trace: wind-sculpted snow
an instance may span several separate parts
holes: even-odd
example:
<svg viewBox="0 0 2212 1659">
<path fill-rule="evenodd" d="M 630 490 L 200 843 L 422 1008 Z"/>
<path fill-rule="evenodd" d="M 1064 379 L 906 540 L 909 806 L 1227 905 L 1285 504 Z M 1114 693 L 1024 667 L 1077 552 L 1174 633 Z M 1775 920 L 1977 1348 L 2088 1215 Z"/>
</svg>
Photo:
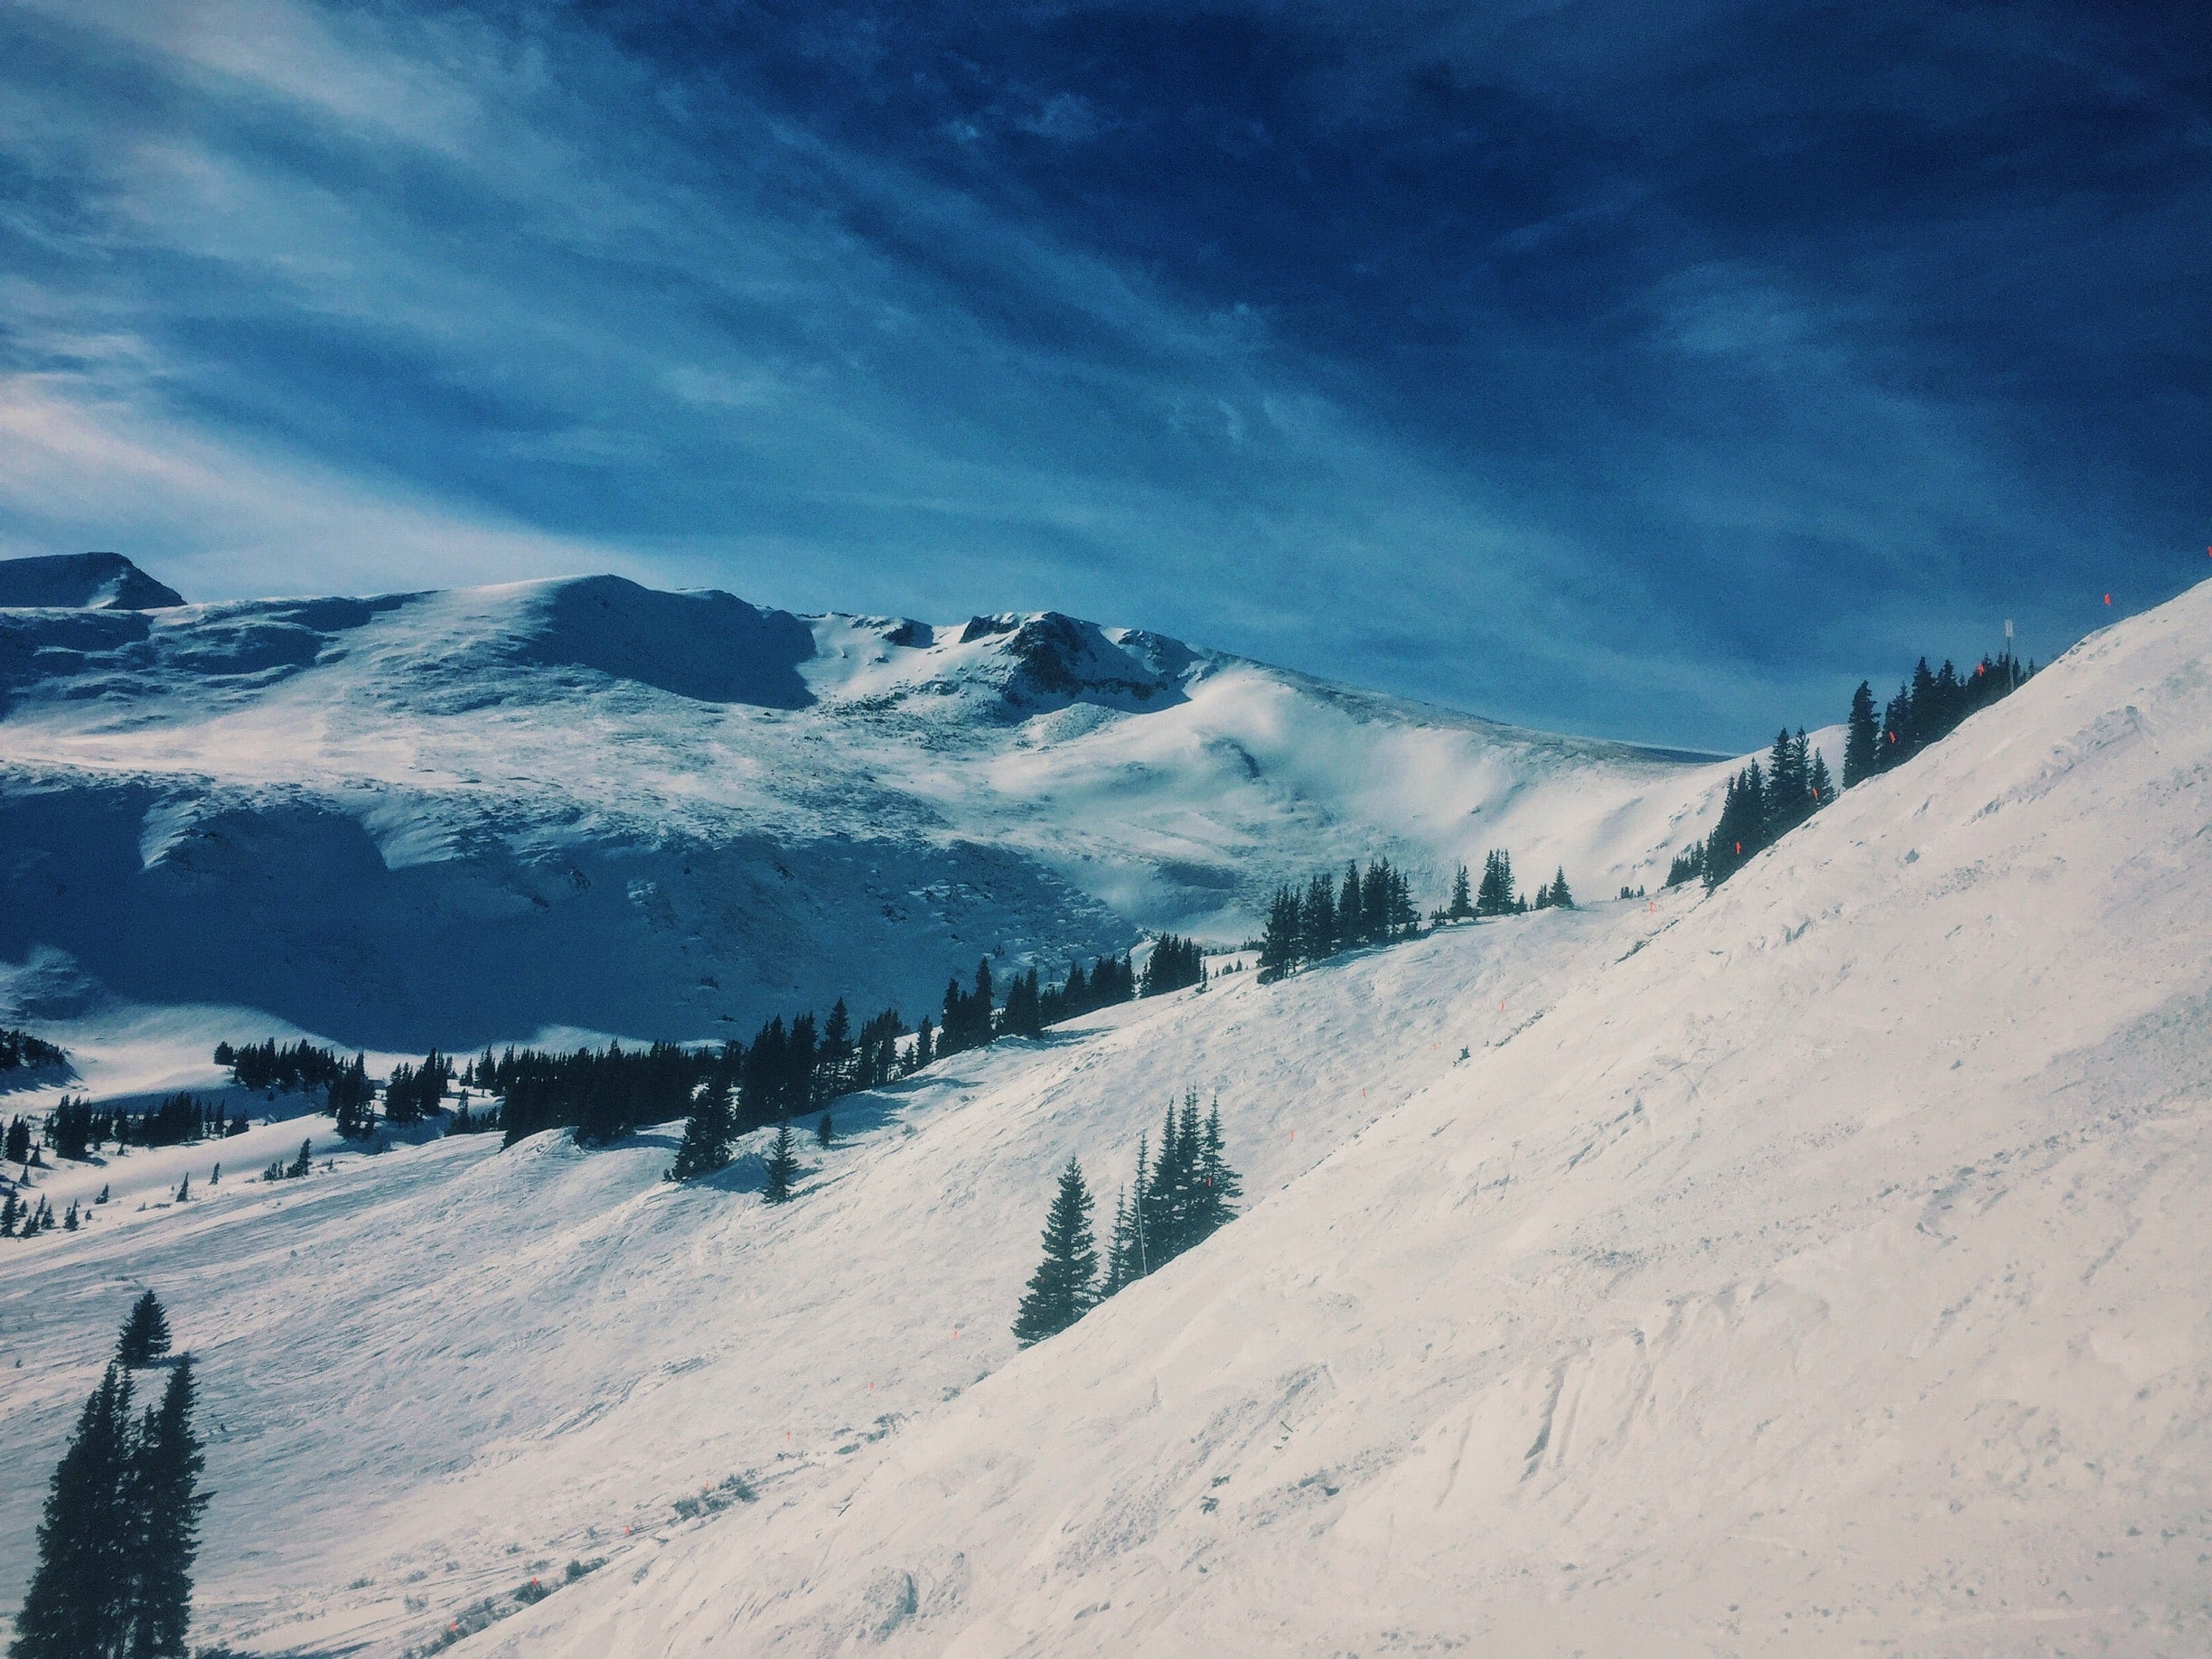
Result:
<svg viewBox="0 0 2212 1659">
<path fill-rule="evenodd" d="M 1532 884 L 1563 863 L 1584 895 L 1662 876 L 1670 852 L 1701 829 L 1724 768 L 1618 745 L 1549 736 L 1336 688 L 1148 634 L 1043 613 L 940 626 L 899 618 L 798 617 L 717 593 L 664 594 L 609 576 L 373 598 L 258 600 L 147 613 L 0 609 L 0 815 L 13 856 L 0 864 L 0 969 L 40 948 L 73 955 L 122 1002 L 222 1001 L 349 1045 L 475 1046 L 564 1025 L 640 1037 L 710 1038 L 839 997 L 916 1017 L 986 953 L 1003 970 L 1127 948 L 1145 927 L 1246 939 L 1275 882 L 1383 854 L 1411 871 L 1424 902 L 1441 900 L 1454 863 L 1509 845 Z M 58 1017 L 20 998 L 0 1015 Z"/>
</svg>

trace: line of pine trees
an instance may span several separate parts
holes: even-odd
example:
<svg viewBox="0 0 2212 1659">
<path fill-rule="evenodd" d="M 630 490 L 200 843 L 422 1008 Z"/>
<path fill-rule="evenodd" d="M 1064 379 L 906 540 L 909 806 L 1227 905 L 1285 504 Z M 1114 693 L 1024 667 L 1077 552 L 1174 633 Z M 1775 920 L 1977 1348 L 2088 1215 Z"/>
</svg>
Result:
<svg viewBox="0 0 2212 1659">
<path fill-rule="evenodd" d="M 66 1065 L 67 1057 L 64 1050 L 20 1028 L 0 1028 L 0 1072 Z"/>
<path fill-rule="evenodd" d="M 1195 941 L 1170 933 L 1162 934 L 1154 944 L 1139 984 L 1138 996 L 1148 998 L 1191 987 L 1204 987 L 1207 978 L 1202 946 Z"/>
<path fill-rule="evenodd" d="M 350 1071 L 357 1061 L 365 1069 L 365 1060 L 358 1055 L 353 1063 L 336 1051 L 301 1041 L 281 1046 L 272 1038 L 260 1043 L 234 1045 L 227 1042 L 219 1044 L 213 1053 L 214 1064 L 230 1068 L 233 1080 L 239 1086 L 263 1092 L 276 1091 L 293 1092 L 330 1085 Z"/>
<path fill-rule="evenodd" d="M 1071 965 L 1060 985 L 1043 985 L 1038 969 L 1033 967 L 1011 980 L 998 1026 L 998 1035 L 1036 1036 L 1051 1026 L 1133 998 L 1139 994 L 1138 978 L 1129 955 L 1098 957 L 1087 974 L 1080 962 Z"/>
<path fill-rule="evenodd" d="M 1704 840 L 1673 856 L 1666 885 L 1672 886 L 1700 879 L 1710 892 L 1793 828 L 1832 802 L 1838 793 L 1823 757 L 1812 748 L 1803 727 L 1793 735 L 1786 728 L 1779 732 L 1763 767 L 1756 759 L 1728 783 L 1720 820 Z M 1846 723 L 1842 785 L 1845 790 L 1891 769 L 1955 729 L 1968 716 L 2011 693 L 2036 671 L 2008 652 L 1979 661 L 1971 673 L 1962 677 L 1948 660 L 1932 672 L 1924 656 L 1878 720 L 1870 684 L 1863 680 L 1854 693 Z"/>
<path fill-rule="evenodd" d="M 1172 1101 L 1167 1108 L 1156 1154 L 1140 1137 L 1134 1181 L 1118 1194 L 1102 1273 L 1092 1222 L 1094 1204 L 1078 1161 L 1072 1158 L 1064 1167 L 1043 1231 L 1044 1259 L 1029 1280 L 1014 1322 L 1013 1334 L 1025 1347 L 1066 1328 L 1095 1305 L 1191 1249 L 1235 1216 L 1242 1182 L 1225 1158 L 1217 1100 L 1202 1121 L 1195 1090 L 1186 1090 L 1179 1111 Z"/>
<path fill-rule="evenodd" d="M 150 1290 L 135 1305 L 101 1383 L 85 1403 L 52 1482 L 37 1535 L 37 1560 L 7 1654 L 15 1659 L 187 1659 L 193 1565 L 206 1496 L 199 1488 L 205 1456 L 192 1422 L 196 1393 L 193 1363 L 188 1353 L 172 1360 L 159 1403 L 133 1418 L 134 1370 L 159 1363 L 171 1345 L 167 1319 Z"/>
<path fill-rule="evenodd" d="M 48 1114 L 42 1130 L 43 1141 L 61 1158 L 82 1160 L 112 1140 L 117 1146 L 166 1147 L 241 1134 L 248 1125 L 246 1117 L 231 1115 L 223 1101 L 206 1102 L 188 1092 L 167 1096 L 137 1115 L 114 1106 L 96 1105 L 88 1098 L 65 1095 Z M 21 1132 L 11 1123 L 6 1138 L 8 1160 L 21 1162 L 28 1156 L 28 1125 Z M 19 1141 L 25 1150 L 18 1157 Z"/>
<path fill-rule="evenodd" d="M 1420 914 L 1412 904 L 1409 880 L 1385 859 L 1376 858 L 1363 875 L 1355 860 L 1347 865 L 1340 885 L 1326 873 L 1314 876 L 1302 891 L 1289 884 L 1276 890 L 1260 944 L 1259 963 L 1261 982 L 1271 982 L 1298 967 L 1320 961 L 1343 951 L 1412 937 L 1420 932 Z"/>
</svg>

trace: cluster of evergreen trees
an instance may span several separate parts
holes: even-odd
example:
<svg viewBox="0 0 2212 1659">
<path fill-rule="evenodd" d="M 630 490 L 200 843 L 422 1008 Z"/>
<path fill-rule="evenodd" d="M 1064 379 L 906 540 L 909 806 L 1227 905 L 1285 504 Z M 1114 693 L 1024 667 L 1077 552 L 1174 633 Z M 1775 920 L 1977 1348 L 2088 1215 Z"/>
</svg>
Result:
<svg viewBox="0 0 2212 1659">
<path fill-rule="evenodd" d="M 1983 657 L 1968 674 L 1961 676 L 1948 659 L 1933 673 L 1923 656 L 1876 723 L 1870 686 L 1864 681 L 1854 694 L 1847 723 L 1842 785 L 1846 788 L 1902 763 L 1919 750 L 1948 735 L 1972 713 L 2009 695 L 2035 673 L 2035 664 L 2021 662 L 2008 651 L 1994 658 Z"/>
<path fill-rule="evenodd" d="M 1195 986 L 1203 987 L 1207 980 L 1203 949 L 1195 940 L 1186 939 L 1173 933 L 1164 933 L 1155 942 L 1141 977 L 1138 995 L 1147 998 Z"/>
<path fill-rule="evenodd" d="M 219 1044 L 213 1052 L 214 1064 L 230 1067 L 235 1083 L 252 1090 L 293 1092 L 332 1084 L 357 1067 L 365 1073 L 365 1057 L 357 1055 L 351 1062 L 336 1051 L 314 1045 L 303 1040 L 282 1047 L 272 1038 L 258 1044 Z"/>
<path fill-rule="evenodd" d="M 66 1051 L 20 1028 L 0 1028 L 0 1071 L 58 1066 L 66 1064 Z"/>
<path fill-rule="evenodd" d="M 273 1160 L 264 1168 L 261 1177 L 264 1182 L 274 1183 L 283 1180 L 305 1178 L 312 1168 L 312 1139 L 303 1140 L 297 1155 L 288 1163 L 280 1158 Z M 189 1195 L 181 1191 L 180 1197 Z"/>
<path fill-rule="evenodd" d="M 998 1026 L 998 1035 L 1036 1036 L 1049 1026 L 1131 999 L 1138 994 L 1138 979 L 1129 956 L 1096 958 L 1088 974 L 1080 962 L 1071 966 L 1060 985 L 1043 986 L 1038 970 L 1033 967 L 1011 980 Z"/>
<path fill-rule="evenodd" d="M 989 960 L 979 961 L 971 990 L 963 991 L 956 976 L 948 981 L 941 1008 L 941 1021 L 936 1040 L 935 1057 L 942 1057 L 989 1044 L 994 1038 L 994 984 Z"/>
<path fill-rule="evenodd" d="M 1195 1090 L 1186 1091 L 1179 1111 L 1172 1101 L 1166 1111 L 1157 1157 L 1140 1138 L 1134 1181 L 1118 1195 L 1102 1277 L 1092 1223 L 1093 1201 L 1077 1160 L 1072 1158 L 1064 1169 L 1044 1232 L 1044 1260 L 1028 1282 L 1012 1329 L 1025 1346 L 1067 1328 L 1099 1301 L 1154 1271 L 1199 1242 L 1234 1216 L 1242 1184 L 1224 1157 L 1217 1101 L 1202 1122 Z"/>
<path fill-rule="evenodd" d="M 1270 982 L 1299 966 L 1320 961 L 1342 951 L 1416 936 L 1420 915 L 1412 904 L 1409 880 L 1384 859 L 1372 859 L 1363 876 L 1355 860 L 1347 866 L 1340 885 L 1325 873 L 1314 876 L 1302 891 L 1291 885 L 1278 888 L 1260 944 L 1259 965 L 1262 982 Z"/>
<path fill-rule="evenodd" d="M 449 1057 L 433 1048 L 418 1067 L 404 1062 L 395 1066 L 384 1088 L 384 1114 L 387 1121 L 398 1127 L 417 1124 L 440 1110 L 452 1086 L 456 1069 Z M 367 1126 L 363 1113 L 361 1131 L 366 1133 Z M 347 1125 L 341 1121 L 341 1133 L 346 1133 Z"/>
<path fill-rule="evenodd" d="M 117 1357 L 83 1408 L 52 1480 L 37 1534 L 37 1562 L 16 1623 L 8 1659 L 186 1659 L 193 1565 L 205 1496 L 199 1489 L 205 1457 L 192 1421 L 196 1392 L 191 1355 L 174 1358 L 158 1404 L 133 1417 L 134 1369 L 157 1363 L 171 1345 L 166 1317 L 150 1290 L 139 1299 L 124 1328 Z"/>
<path fill-rule="evenodd" d="M 1760 851 L 1834 800 L 1838 792 L 1824 763 L 1801 727 L 1794 736 L 1786 728 L 1779 732 L 1763 767 L 1755 760 L 1728 783 L 1720 820 L 1703 841 L 1675 855 L 1669 867 L 1668 886 L 1700 879 L 1711 891 Z M 1871 687 L 1864 680 L 1855 691 L 1847 720 L 1842 784 L 1847 789 L 1895 766 L 1950 733 L 1970 714 L 2010 694 L 2036 671 L 2009 653 L 1980 661 L 1970 673 L 1962 677 L 1948 660 L 1932 672 L 1924 656 L 1877 721 Z"/>
<path fill-rule="evenodd" d="M 657 1043 L 645 1049 L 627 1051 L 612 1042 L 605 1052 L 582 1047 L 567 1055 L 511 1048 L 494 1066 L 494 1086 L 503 1097 L 501 1117 L 506 1146 L 547 1129 L 571 1128 L 579 1145 L 607 1144 L 642 1124 L 664 1120 L 688 1111 L 698 1085 L 717 1063 L 715 1050 L 688 1050 L 676 1044 Z"/>
<path fill-rule="evenodd" d="M 248 1125 L 246 1117 L 230 1115 L 225 1102 L 205 1102 L 188 1092 L 170 1095 L 137 1116 L 115 1106 L 96 1106 L 87 1098 L 65 1095 L 48 1116 L 44 1128 L 45 1141 L 62 1158 L 82 1159 L 111 1140 L 119 1147 L 135 1145 L 154 1148 L 192 1143 L 242 1133 Z M 28 1129 L 11 1124 L 6 1138 L 7 1159 L 22 1163 L 28 1156 Z"/>
<path fill-rule="evenodd" d="M 27 1202 L 12 1185 L 0 1197 L 0 1236 L 29 1239 L 58 1226 L 72 1232 L 80 1225 L 80 1205 L 72 1201 L 63 1216 L 58 1219 L 44 1195 L 34 1195 Z M 105 1188 L 97 1203 L 107 1202 Z"/>
<path fill-rule="evenodd" d="M 1537 883 L 1534 904 L 1513 887 L 1513 853 L 1497 847 L 1482 858 L 1482 884 L 1476 891 L 1475 918 L 1489 918 L 1493 915 L 1525 915 L 1532 909 L 1575 909 L 1575 895 L 1566 884 L 1566 865 L 1561 865 L 1545 883 Z M 1461 915 L 1463 896 L 1467 869 L 1463 865 L 1451 890 L 1451 914 Z"/>
<path fill-rule="evenodd" d="M 377 1088 L 368 1073 L 365 1054 L 356 1053 L 350 1060 L 336 1051 L 299 1041 L 286 1046 L 270 1038 L 258 1044 L 219 1043 L 212 1054 L 215 1064 L 230 1067 L 234 1083 L 261 1092 L 292 1092 L 321 1087 L 326 1092 L 325 1109 L 338 1120 L 339 1134 L 349 1139 L 364 1139 L 373 1128 L 372 1106 Z"/>
<path fill-rule="evenodd" d="M 1811 747 L 1803 728 L 1793 736 L 1786 728 L 1778 733 L 1764 769 L 1755 760 L 1728 783 L 1720 819 L 1693 858 L 1677 858 L 1671 866 L 1669 886 L 1697 876 L 1711 889 L 1724 881 L 1753 856 L 1833 800 L 1836 792 L 1822 756 Z"/>
</svg>

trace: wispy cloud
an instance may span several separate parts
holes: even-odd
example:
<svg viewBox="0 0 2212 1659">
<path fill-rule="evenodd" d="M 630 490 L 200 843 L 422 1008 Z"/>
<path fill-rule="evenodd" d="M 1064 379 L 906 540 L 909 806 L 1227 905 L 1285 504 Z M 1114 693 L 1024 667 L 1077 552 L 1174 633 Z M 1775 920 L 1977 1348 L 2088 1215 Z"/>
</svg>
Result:
<svg viewBox="0 0 2212 1659">
<path fill-rule="evenodd" d="M 2211 431 L 2202 351 L 2162 338 L 2154 297 L 2207 261 L 2205 153 L 2149 39 L 2063 26 L 2071 64 L 2011 92 L 1984 90 L 1990 68 L 2048 55 L 1966 24 L 1736 6 L 1284 14 L 1157 6 L 994 13 L 833 5 L 800 15 L 637 1 L 591 23 L 569 7 L 326 7 L 306 0 L 23 0 L 0 15 L 1 541 L 14 550 L 119 545 L 198 593 L 411 586 L 591 567 L 727 586 L 770 603 L 942 614 L 1053 604 L 1517 717 L 1690 743 L 1742 741 L 1912 642 L 1963 651 L 1996 600 L 2064 632 L 2063 589 L 2116 562 L 2152 597 L 2161 569 L 2142 552 L 2203 503 L 2183 462 Z M 2150 373 L 2156 421 L 2090 371 L 2101 358 Z M 2056 107 L 2090 158 L 2052 150 L 2034 124 Z M 2113 301 L 2065 324 L 2067 295 Z"/>
</svg>

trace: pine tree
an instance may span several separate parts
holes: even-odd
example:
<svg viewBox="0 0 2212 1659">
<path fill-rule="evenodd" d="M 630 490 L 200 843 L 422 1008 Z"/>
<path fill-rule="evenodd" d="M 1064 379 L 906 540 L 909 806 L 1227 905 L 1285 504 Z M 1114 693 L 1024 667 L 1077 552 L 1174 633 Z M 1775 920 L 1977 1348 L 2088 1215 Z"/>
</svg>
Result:
<svg viewBox="0 0 2212 1659">
<path fill-rule="evenodd" d="M 826 1149 L 833 1145 L 836 1130 L 831 1114 L 825 1111 L 816 1127 L 816 1138 L 819 1146 Z"/>
<path fill-rule="evenodd" d="M 122 1328 L 115 1362 L 127 1370 L 146 1367 L 170 1351 L 172 1337 L 164 1309 L 155 1293 L 149 1289 L 136 1301 Z"/>
<path fill-rule="evenodd" d="M 17 1620 L 8 1659 L 120 1659 L 126 1653 L 132 1595 L 135 1539 L 127 1491 L 132 1450 L 131 1386 L 128 1373 L 110 1364 L 99 1387 L 87 1401 L 54 1475 L 37 1533 L 38 1561 Z"/>
<path fill-rule="evenodd" d="M 1327 874 L 1317 874 L 1309 880 L 1298 914 L 1300 951 L 1308 961 L 1320 961 L 1334 954 L 1339 947 L 1333 883 Z"/>
<path fill-rule="evenodd" d="M 312 1163 L 312 1139 L 304 1139 L 298 1155 L 292 1164 L 285 1169 L 286 1178 L 303 1178 L 309 1173 Z"/>
<path fill-rule="evenodd" d="M 729 1161 L 729 1144 L 734 1129 L 726 1079 L 710 1079 L 702 1088 L 688 1118 L 669 1176 L 671 1180 L 684 1180 L 724 1168 Z"/>
<path fill-rule="evenodd" d="M 1356 860 L 1347 864 L 1339 893 L 1336 926 L 1336 937 L 1340 949 L 1353 948 L 1365 937 L 1365 921 L 1362 910 L 1362 887 Z"/>
<path fill-rule="evenodd" d="M 1486 855 L 1485 871 L 1476 895 L 1476 915 L 1486 918 L 1513 914 L 1516 908 L 1514 892 L 1514 882 L 1509 852 L 1495 848 Z"/>
<path fill-rule="evenodd" d="M 766 1166 L 766 1182 L 764 1191 L 764 1201 L 773 1204 L 788 1203 L 792 1197 L 792 1184 L 796 1170 L 796 1159 L 793 1139 L 789 1123 L 785 1121 L 780 1127 Z"/>
<path fill-rule="evenodd" d="M 1475 914 L 1471 894 L 1468 867 L 1463 861 L 1457 867 L 1446 914 L 1451 920 L 1463 920 L 1472 917 Z"/>
<path fill-rule="evenodd" d="M 1807 783 L 1808 794 L 1815 810 L 1827 806 L 1834 800 L 1835 792 L 1823 757 L 1816 748 L 1812 753 L 1807 773 Z"/>
<path fill-rule="evenodd" d="M 1853 695 L 1847 721 L 1842 773 L 1843 788 L 1848 789 L 1873 775 L 1879 765 L 1878 746 L 1879 733 L 1875 716 L 1873 697 L 1870 684 L 1863 680 Z"/>
<path fill-rule="evenodd" d="M 1551 888 L 1551 904 L 1556 908 L 1570 909 L 1574 907 L 1571 895 L 1561 866 L 1557 868 Z"/>
<path fill-rule="evenodd" d="M 1194 1191 L 1196 1206 L 1193 1223 L 1196 1240 L 1208 1236 L 1237 1214 L 1233 1204 L 1242 1195 L 1240 1179 L 1225 1159 L 1217 1097 L 1212 1103 L 1201 1134 L 1196 1182 Z"/>
<path fill-rule="evenodd" d="M 1116 1206 L 1109 1235 L 1109 1249 L 1102 1290 L 1103 1295 L 1110 1296 L 1139 1277 L 1134 1219 L 1129 1208 L 1127 1188 L 1118 1189 Z"/>
<path fill-rule="evenodd" d="M 1271 904 L 1259 954 L 1260 982 L 1271 983 L 1290 970 L 1298 959 L 1300 925 L 1299 906 L 1289 887 L 1279 887 Z"/>
<path fill-rule="evenodd" d="M 1092 1201 L 1077 1162 L 1072 1157 L 1061 1176 L 1057 1193 L 1043 1233 L 1044 1260 L 1029 1281 L 1012 1329 L 1019 1344 L 1027 1346 L 1072 1326 L 1095 1302 L 1098 1258 L 1092 1225 Z"/>
<path fill-rule="evenodd" d="M 129 1605 L 130 1659 L 187 1659 L 186 1633 L 191 1619 L 192 1569 L 197 1550 L 200 1516 L 208 1498 L 197 1487 L 205 1459 L 192 1423 L 194 1392 L 192 1358 L 187 1354 L 173 1368 L 160 1406 L 146 1412 L 134 1448 L 127 1489 L 132 1521 L 130 1542 L 135 1568 Z"/>
<path fill-rule="evenodd" d="M 16 1233 L 21 1207 L 15 1193 L 11 1187 L 0 1200 L 0 1237 L 12 1237 Z"/>
</svg>

